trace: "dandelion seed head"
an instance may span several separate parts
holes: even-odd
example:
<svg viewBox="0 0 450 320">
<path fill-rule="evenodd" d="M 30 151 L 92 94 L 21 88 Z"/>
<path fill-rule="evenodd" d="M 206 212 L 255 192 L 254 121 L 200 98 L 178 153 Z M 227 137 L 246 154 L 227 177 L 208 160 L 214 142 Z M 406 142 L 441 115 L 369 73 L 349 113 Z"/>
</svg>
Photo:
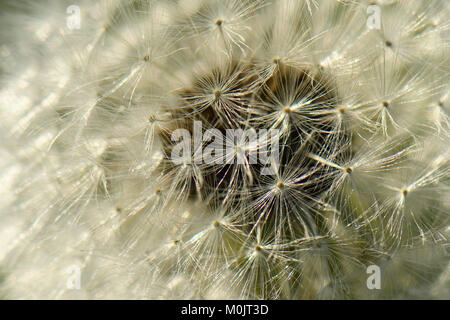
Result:
<svg viewBox="0 0 450 320">
<path fill-rule="evenodd" d="M 0 295 L 10 298 L 267 299 L 369 299 L 443 297 L 448 271 L 449 173 L 448 51 L 449 47 L 448 6 L 444 0 L 312 1 L 277 0 L 79 1 L 81 29 L 69 30 L 64 2 L 48 0 L 43 4 L 25 0 L 2 4 L 0 40 L 0 97 L 6 107 L 1 108 L 0 185 L 7 196 L 0 199 Z M 76 292 L 65 287 L 68 266 L 77 266 L 82 274 L 82 288 Z M 371 265 L 380 266 L 382 289 L 367 289 L 367 267 Z M 369 4 L 380 8 L 380 28 L 369 28 L 377 13 L 367 12 Z"/>
</svg>

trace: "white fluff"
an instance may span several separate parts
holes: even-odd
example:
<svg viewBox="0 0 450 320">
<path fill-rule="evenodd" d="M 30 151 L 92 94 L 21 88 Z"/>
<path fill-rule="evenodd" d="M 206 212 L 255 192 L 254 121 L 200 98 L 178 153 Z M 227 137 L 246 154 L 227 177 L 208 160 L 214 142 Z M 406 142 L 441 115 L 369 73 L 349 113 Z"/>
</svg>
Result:
<svg viewBox="0 0 450 320">
<path fill-rule="evenodd" d="M 230 299 L 449 298 L 447 253 L 450 208 L 449 141 L 450 4 L 443 0 L 374 1 L 214 0 L 169 0 L 79 1 L 81 29 L 67 28 L 69 1 L 17 1 L 1 2 L 0 26 L 0 137 L 0 297 L 10 299 Z M 190 121 L 202 119 L 205 128 L 254 126 L 280 130 L 282 163 L 274 176 L 260 177 L 255 166 L 206 163 L 172 165 L 166 155 L 173 146 L 165 140 L 176 129 L 189 127 Z M 375 264 L 382 270 L 382 289 L 368 290 L 366 267 Z M 381 11 L 381 30 L 367 28 L 367 5 L 377 5 Z M 70 288 L 71 270 L 80 270 L 80 288 Z"/>
</svg>

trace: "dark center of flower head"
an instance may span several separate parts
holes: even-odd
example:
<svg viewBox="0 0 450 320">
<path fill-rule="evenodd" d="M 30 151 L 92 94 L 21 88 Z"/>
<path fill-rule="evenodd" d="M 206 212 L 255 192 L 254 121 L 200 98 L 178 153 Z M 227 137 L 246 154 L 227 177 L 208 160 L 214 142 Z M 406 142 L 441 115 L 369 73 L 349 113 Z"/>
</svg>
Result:
<svg viewBox="0 0 450 320">
<path fill-rule="evenodd" d="M 305 202 L 315 201 L 329 189 L 335 176 L 334 169 L 326 164 L 328 160 L 334 162 L 345 156 L 347 133 L 337 130 L 332 116 L 337 108 L 337 95 L 334 87 L 323 72 L 318 74 L 305 69 L 298 69 L 279 63 L 271 75 L 267 76 L 253 65 L 234 62 L 225 68 L 212 68 L 210 73 L 201 76 L 189 87 L 178 92 L 180 104 L 170 110 L 174 120 L 170 128 L 161 133 L 166 161 L 162 173 L 174 176 L 174 182 L 179 188 L 190 195 L 204 199 L 213 205 L 237 208 L 262 196 L 274 187 L 282 191 L 281 196 L 289 197 L 291 187 L 298 196 L 294 198 L 298 206 L 305 206 Z M 178 142 L 171 139 L 172 133 L 179 129 L 185 129 L 195 141 L 195 123 L 201 122 L 203 136 L 208 129 L 221 134 L 224 140 L 218 141 L 214 138 L 200 143 L 200 151 L 194 140 L 191 144 L 191 172 L 180 174 L 180 165 L 170 163 L 171 154 Z M 210 146 L 222 146 L 216 155 L 217 148 L 211 152 L 212 158 L 195 161 Z M 243 130 L 243 136 L 234 136 L 231 142 L 227 135 L 228 130 Z M 227 148 L 229 142 L 234 143 L 235 148 Z M 326 160 L 321 162 L 317 158 Z"/>
</svg>

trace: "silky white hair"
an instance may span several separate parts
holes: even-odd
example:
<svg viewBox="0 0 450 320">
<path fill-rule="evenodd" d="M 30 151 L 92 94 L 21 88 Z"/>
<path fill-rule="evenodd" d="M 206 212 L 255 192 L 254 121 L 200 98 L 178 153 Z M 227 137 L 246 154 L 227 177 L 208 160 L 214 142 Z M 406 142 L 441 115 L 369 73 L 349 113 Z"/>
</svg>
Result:
<svg viewBox="0 0 450 320">
<path fill-rule="evenodd" d="M 0 119 L 0 192 L 0 297 L 34 299 L 333 299 L 448 298 L 449 182 L 449 142 L 450 2 L 442 0 L 339 1 L 281 0 L 140 0 L 78 1 L 79 17 L 70 8 L 71 0 L 17 1 L 3 1 L 0 7 Z M 260 176 L 256 165 L 248 164 L 187 163 L 174 165 L 168 156 L 174 145 L 169 136 L 178 128 L 190 130 L 193 121 L 202 121 L 205 129 L 258 128 L 280 129 L 280 161 L 273 176 Z M 372 264 L 381 269 L 381 289 L 371 291 L 367 286 L 367 269 Z M 379 8 L 380 28 L 368 28 L 369 5 Z M 68 27 L 69 18 L 79 18 L 79 28 Z M 78 275 L 79 287 L 70 282 Z M 265 140 L 255 150 L 271 143 Z"/>
</svg>

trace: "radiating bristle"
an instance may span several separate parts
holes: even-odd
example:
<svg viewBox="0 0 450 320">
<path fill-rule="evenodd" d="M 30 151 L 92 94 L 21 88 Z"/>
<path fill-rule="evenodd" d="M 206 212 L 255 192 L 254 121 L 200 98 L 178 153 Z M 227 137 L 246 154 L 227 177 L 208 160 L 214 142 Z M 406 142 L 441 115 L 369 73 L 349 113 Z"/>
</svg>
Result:
<svg viewBox="0 0 450 320">
<path fill-rule="evenodd" d="M 0 298 L 85 299 L 335 299 L 448 298 L 448 248 L 450 203 L 449 138 L 450 6 L 445 0 L 339 0 L 121 0 L 107 1 L 7 0 L 0 3 L 0 136 Z M 381 282 L 371 283 L 370 270 L 379 270 Z M 69 283 L 73 272 L 81 274 L 79 286 Z"/>
</svg>

